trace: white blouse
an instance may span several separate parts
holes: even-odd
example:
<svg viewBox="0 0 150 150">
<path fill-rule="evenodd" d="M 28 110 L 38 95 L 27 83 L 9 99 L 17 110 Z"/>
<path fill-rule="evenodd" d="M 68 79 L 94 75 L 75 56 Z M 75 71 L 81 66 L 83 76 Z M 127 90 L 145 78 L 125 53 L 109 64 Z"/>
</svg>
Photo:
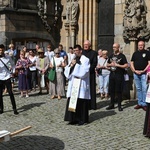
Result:
<svg viewBox="0 0 150 150">
<path fill-rule="evenodd" d="M 51 60 L 52 65 L 54 66 L 53 61 L 54 60 L 55 61 L 56 71 L 57 72 L 63 72 L 63 67 L 59 66 L 61 67 L 56 67 L 58 66 L 64 62 L 64 61 L 63 57 L 60 57 L 56 58 L 58 57 L 53 57 Z"/>
</svg>

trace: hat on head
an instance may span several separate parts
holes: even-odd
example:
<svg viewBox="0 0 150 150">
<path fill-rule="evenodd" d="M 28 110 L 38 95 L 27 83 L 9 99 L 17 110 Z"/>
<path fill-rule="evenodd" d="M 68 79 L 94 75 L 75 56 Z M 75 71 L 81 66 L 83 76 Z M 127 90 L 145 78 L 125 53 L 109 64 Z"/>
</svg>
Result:
<svg viewBox="0 0 150 150">
<path fill-rule="evenodd" d="M 60 53 L 60 51 L 57 47 L 54 51 L 56 53 Z"/>
<path fill-rule="evenodd" d="M 38 49 L 38 53 L 44 53 L 43 49 Z"/>
</svg>

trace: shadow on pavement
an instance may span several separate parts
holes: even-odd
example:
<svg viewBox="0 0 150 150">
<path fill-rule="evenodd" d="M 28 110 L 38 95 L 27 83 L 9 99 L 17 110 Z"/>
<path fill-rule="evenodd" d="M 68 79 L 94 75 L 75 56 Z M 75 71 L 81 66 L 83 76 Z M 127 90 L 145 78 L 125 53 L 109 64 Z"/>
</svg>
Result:
<svg viewBox="0 0 150 150">
<path fill-rule="evenodd" d="M 33 135 L 29 136 L 22 136 L 12 137 L 9 142 L 4 142 L 0 143 L 0 150 L 63 150 L 65 146 L 65 144 L 60 140 L 56 138 L 45 136 L 40 136 Z"/>
<path fill-rule="evenodd" d="M 127 100 L 123 106 L 122 104 L 123 108 L 126 108 L 137 105 L 137 101 L 135 100 L 130 101 L 132 100 L 128 101 Z"/>
<path fill-rule="evenodd" d="M 91 113 L 89 117 L 89 122 L 93 122 L 93 121 L 97 120 L 110 116 L 117 114 L 115 111 L 101 111 L 99 112 Z"/>
<path fill-rule="evenodd" d="M 106 101 L 102 100 L 104 101 L 99 101 L 97 104 L 97 109 L 98 109 L 108 106 L 110 104 L 110 100 L 104 100 Z"/>
<path fill-rule="evenodd" d="M 39 107 L 44 104 L 46 103 L 44 102 L 40 102 L 42 103 L 33 103 L 26 105 L 23 106 L 17 109 L 19 112 L 19 113 L 22 112 L 29 110 L 35 107 Z"/>
</svg>

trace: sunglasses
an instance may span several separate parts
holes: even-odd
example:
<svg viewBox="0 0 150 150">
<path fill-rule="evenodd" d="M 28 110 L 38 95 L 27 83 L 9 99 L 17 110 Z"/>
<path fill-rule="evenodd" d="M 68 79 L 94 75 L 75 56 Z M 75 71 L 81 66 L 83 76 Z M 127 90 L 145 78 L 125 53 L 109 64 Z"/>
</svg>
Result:
<svg viewBox="0 0 150 150">
<path fill-rule="evenodd" d="M 59 53 L 54 53 L 57 54 L 61 54 Z"/>
</svg>

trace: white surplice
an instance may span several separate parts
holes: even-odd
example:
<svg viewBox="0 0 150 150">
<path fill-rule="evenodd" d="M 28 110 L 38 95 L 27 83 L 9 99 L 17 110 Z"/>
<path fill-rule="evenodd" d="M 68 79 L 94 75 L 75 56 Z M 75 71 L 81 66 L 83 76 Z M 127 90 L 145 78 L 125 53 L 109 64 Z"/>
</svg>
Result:
<svg viewBox="0 0 150 150">
<path fill-rule="evenodd" d="M 70 65 L 67 65 L 65 68 L 64 75 L 65 73 L 66 79 L 67 77 L 69 81 L 68 82 L 67 98 L 72 96 L 71 95 L 71 94 L 73 83 L 74 78 L 80 78 L 81 80 L 80 87 L 79 91 L 78 98 L 85 99 L 89 99 L 91 98 L 90 93 L 90 88 L 89 75 L 90 63 L 88 58 L 83 55 L 82 55 L 80 59 L 81 64 L 76 64 L 72 73 L 70 75 L 70 69 L 71 69 Z"/>
</svg>

